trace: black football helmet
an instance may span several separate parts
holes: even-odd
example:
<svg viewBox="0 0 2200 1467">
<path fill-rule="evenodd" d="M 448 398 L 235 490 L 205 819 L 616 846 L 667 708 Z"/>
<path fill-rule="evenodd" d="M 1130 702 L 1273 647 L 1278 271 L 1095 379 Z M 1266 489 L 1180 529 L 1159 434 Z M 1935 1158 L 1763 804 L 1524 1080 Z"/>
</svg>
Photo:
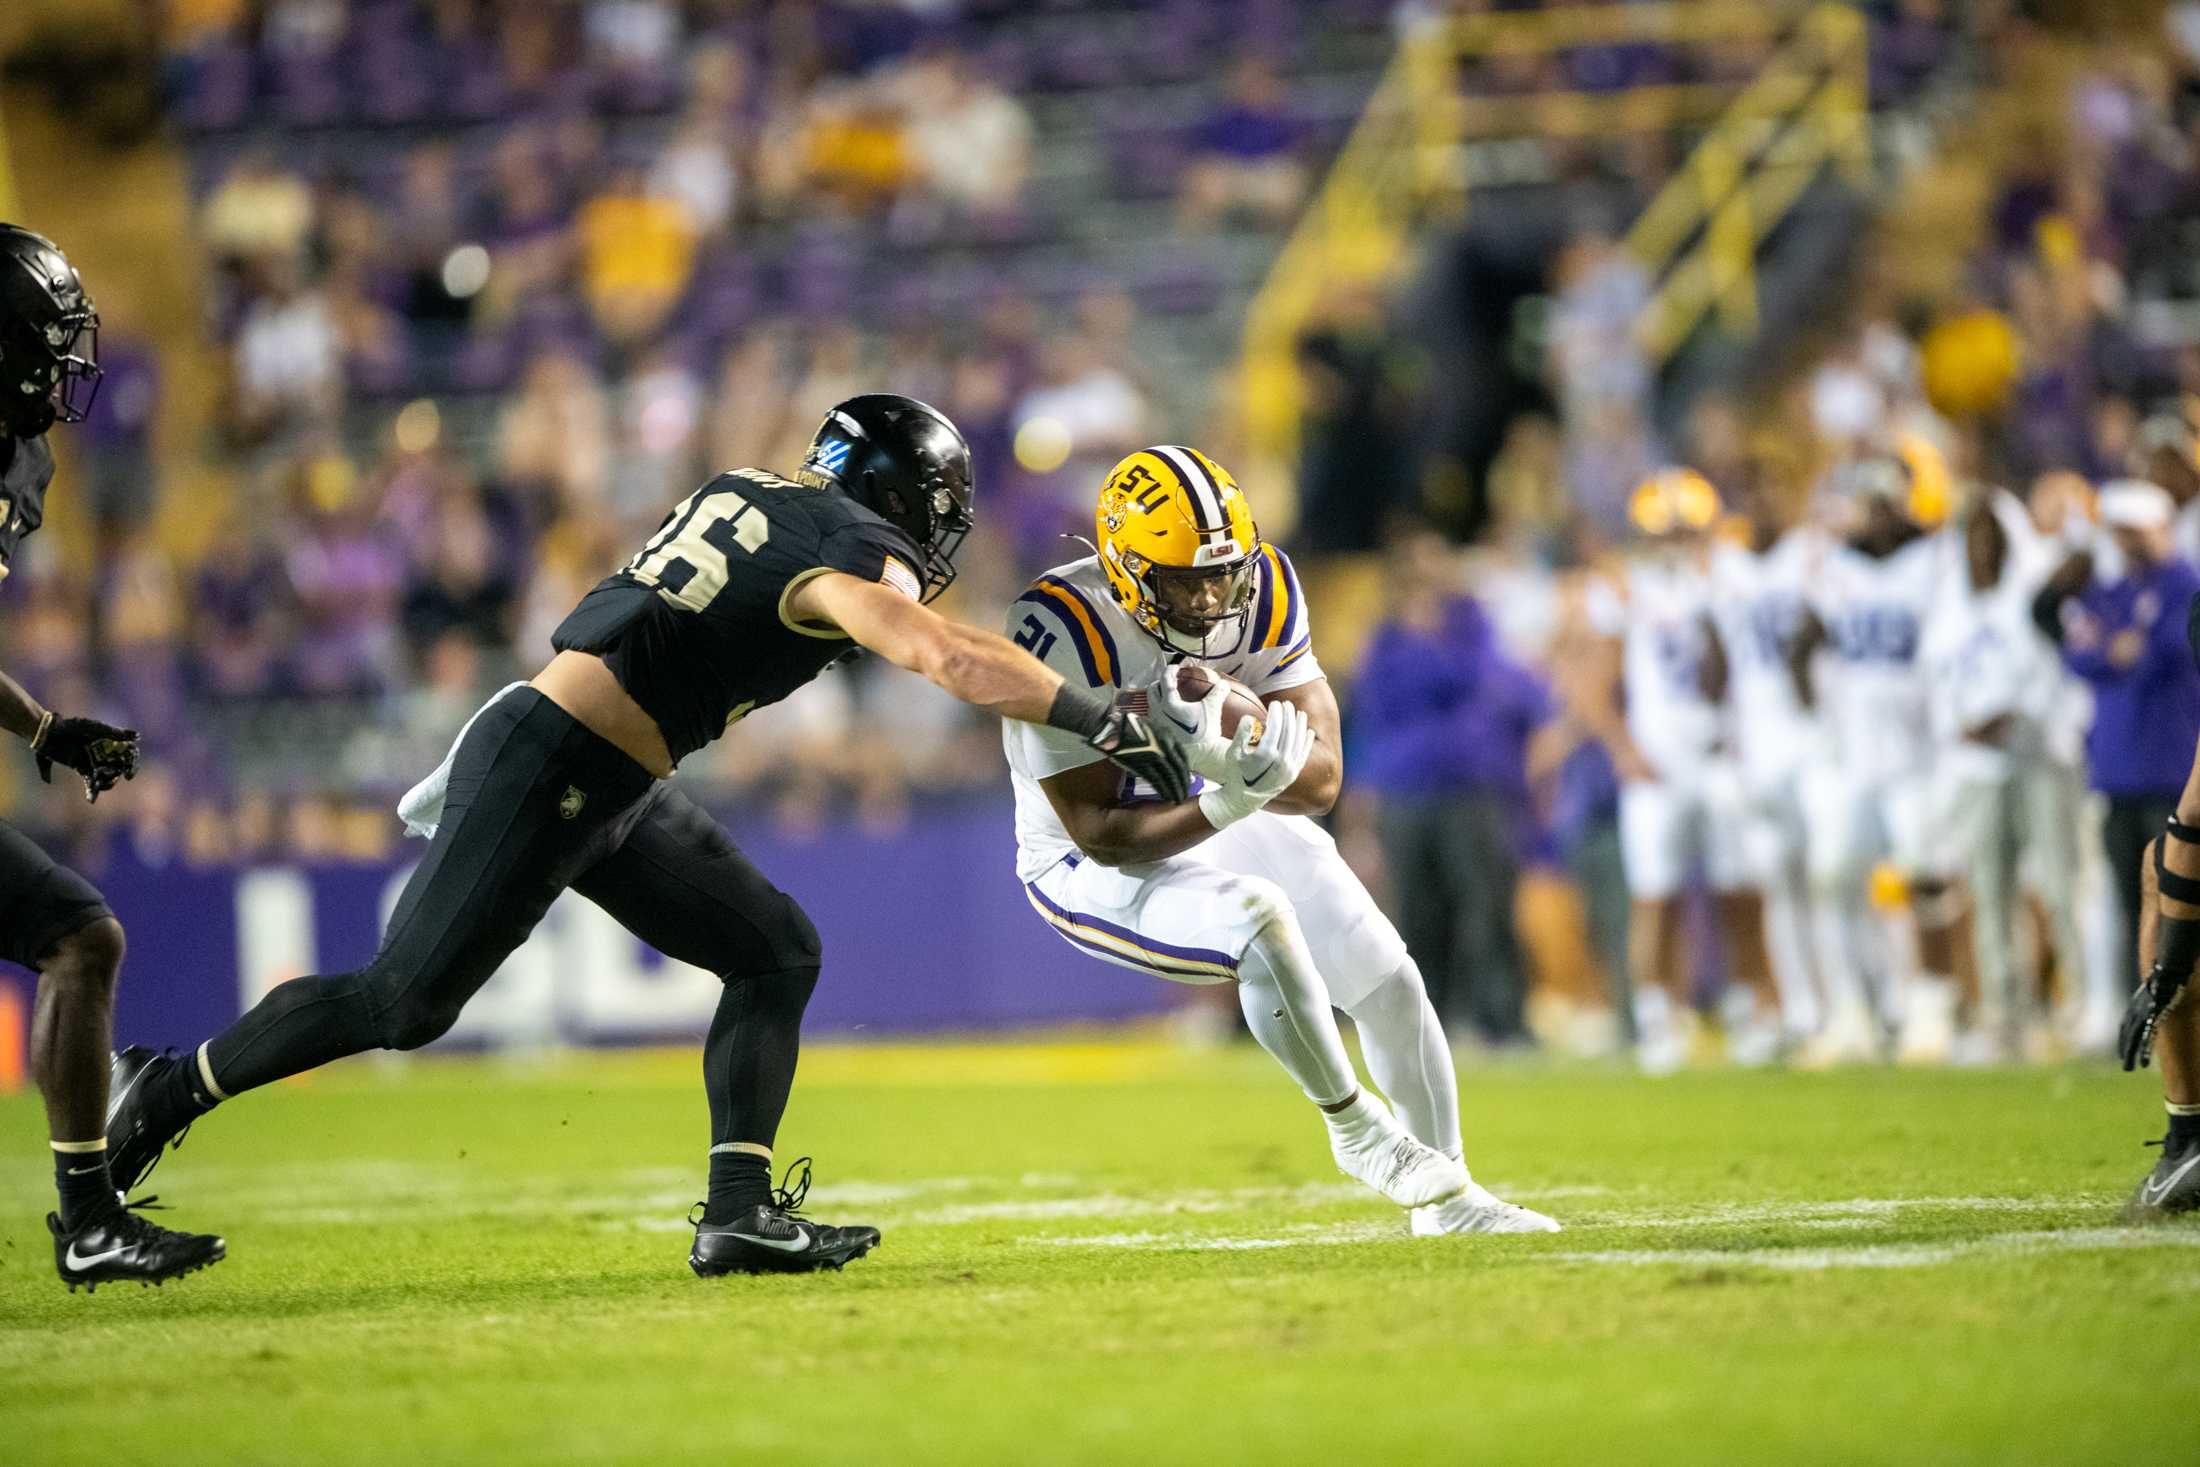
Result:
<svg viewBox="0 0 2200 1467">
<path fill-rule="evenodd" d="M 82 422 L 96 397 L 101 371 L 97 363 L 98 314 L 74 267 L 52 241 L 21 227 L 0 222 L 0 429 L 18 439 L 43 434 L 55 421 Z"/>
<path fill-rule="evenodd" d="M 896 526 L 913 540 L 925 558 L 923 600 L 929 602 L 947 589 L 957 574 L 953 561 L 974 522 L 969 446 L 947 416 L 923 402 L 897 394 L 866 394 L 846 399 L 828 411 L 795 477 L 800 482 L 837 488 Z"/>
</svg>

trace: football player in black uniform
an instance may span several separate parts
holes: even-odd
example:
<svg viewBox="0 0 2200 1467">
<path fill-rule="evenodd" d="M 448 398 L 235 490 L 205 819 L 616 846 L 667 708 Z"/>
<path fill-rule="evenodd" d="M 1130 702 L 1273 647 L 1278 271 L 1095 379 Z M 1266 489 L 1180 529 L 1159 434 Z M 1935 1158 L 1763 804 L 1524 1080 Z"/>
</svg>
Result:
<svg viewBox="0 0 2200 1467">
<path fill-rule="evenodd" d="M 32 1070 L 46 1104 L 60 1205 L 48 1218 L 58 1271 L 71 1288 L 124 1279 L 156 1284 L 222 1259 L 222 1239 L 159 1228 L 123 1205 L 110 1174 L 104 1134 L 114 991 L 124 951 L 124 932 L 94 886 L 0 821 L 0 956 L 39 974 L 31 1037 Z M 0 223 L 0 580 L 6 577 L 22 540 L 40 527 L 55 460 L 45 434 L 55 421 L 81 421 L 97 389 L 96 312 L 74 268 L 49 240 L 17 226 Z M 136 773 L 136 732 L 48 711 L 12 679 L 0 673 L 0 728 L 29 742 L 45 780 L 57 764 L 81 774 L 88 800 Z"/>
<path fill-rule="evenodd" d="M 2129 1201 L 2124 1216 L 2137 1222 L 2200 1213 L 2200 1005 L 2191 998 L 2191 981 L 2200 962 L 2200 751 L 2196 751 L 2194 767 L 2163 835 L 2151 843 L 2143 870 L 2139 956 L 2142 978 L 2127 1007 L 2120 1034 L 2120 1054 L 2126 1071 L 2160 1060 L 2168 1120 L 2160 1159 Z M 2200 662 L 2200 597 L 2188 610 L 2188 637 L 2196 662 Z"/>
<path fill-rule="evenodd" d="M 494 698 L 456 742 L 433 843 L 403 892 L 374 961 L 358 971 L 285 982 L 230 1028 L 178 1059 L 132 1048 L 116 1058 L 110 1137 L 117 1176 L 135 1185 L 198 1115 L 236 1094 L 368 1048 L 412 1049 L 436 1039 L 566 887 L 587 896 L 660 951 L 718 974 L 726 985 L 703 1049 L 711 1128 L 708 1194 L 689 1258 L 697 1274 L 838 1267 L 879 1241 L 875 1228 L 825 1226 L 793 1215 L 802 1193 L 770 1186 L 770 1154 L 796 1066 L 799 1024 L 820 968 L 820 937 L 801 909 L 743 857 L 723 828 L 667 779 L 677 763 L 754 708 L 784 698 L 858 644 L 990 712 L 1071 730 L 1171 800 L 1188 794 L 1186 732 L 1155 733 L 1135 696 L 1111 699 L 1065 680 L 1004 638 L 942 618 L 924 605 L 948 585 L 973 511 L 965 440 L 939 411 L 908 398 L 883 394 L 854 397 L 831 409 L 793 480 L 753 468 L 720 475 L 676 507 L 628 565 L 591 590 L 553 635 L 556 656 L 530 684 Z"/>
</svg>

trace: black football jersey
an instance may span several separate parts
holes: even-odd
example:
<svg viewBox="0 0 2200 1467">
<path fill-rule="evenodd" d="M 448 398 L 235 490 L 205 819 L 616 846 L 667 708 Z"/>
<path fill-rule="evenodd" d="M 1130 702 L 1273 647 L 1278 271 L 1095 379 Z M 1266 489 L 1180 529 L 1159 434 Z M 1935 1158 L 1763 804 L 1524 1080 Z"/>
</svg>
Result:
<svg viewBox="0 0 2200 1467">
<path fill-rule="evenodd" d="M 28 439 L 0 438 L 0 510 L 0 578 L 7 574 L 22 540 L 41 527 L 45 495 L 54 475 L 55 462 L 50 444 L 43 435 Z"/>
<path fill-rule="evenodd" d="M 554 647 L 600 654 L 629 695 L 657 722 L 676 761 L 711 741 L 752 709 L 782 700 L 850 649 L 849 639 L 836 628 L 796 623 L 785 609 L 794 590 L 817 575 L 837 570 L 918 596 L 921 556 L 905 534 L 837 490 L 802 485 L 761 470 L 746 469 L 720 475 L 674 508 L 632 562 L 593 588 L 555 631 Z"/>
</svg>

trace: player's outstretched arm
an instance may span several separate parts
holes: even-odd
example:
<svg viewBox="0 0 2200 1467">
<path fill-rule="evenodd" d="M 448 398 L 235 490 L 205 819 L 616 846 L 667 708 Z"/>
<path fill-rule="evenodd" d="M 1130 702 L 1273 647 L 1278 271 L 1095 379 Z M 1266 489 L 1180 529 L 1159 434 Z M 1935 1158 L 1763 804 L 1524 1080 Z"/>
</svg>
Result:
<svg viewBox="0 0 2200 1467">
<path fill-rule="evenodd" d="M 134 777 L 138 766 L 137 732 L 85 718 L 61 718 L 44 708 L 11 678 L 0 672 L 0 728 L 25 740 L 35 752 L 41 777 L 50 783 L 52 767 L 57 763 L 83 776 L 88 802 L 118 782 Z"/>
<path fill-rule="evenodd" d="M 46 710 L 24 689 L 5 673 L 0 673 L 0 728 L 28 742 L 35 736 Z"/>
<path fill-rule="evenodd" d="M 798 619 L 836 625 L 859 644 L 924 677 L 962 701 L 1006 718 L 1044 724 L 1064 679 L 1004 637 L 946 618 L 895 590 L 837 572 L 813 578 L 796 591 L 787 610 Z"/>
<path fill-rule="evenodd" d="M 1098 692 L 1066 684 L 1062 676 L 1002 636 L 945 618 L 888 586 L 836 571 L 812 578 L 797 589 L 785 609 L 792 618 L 840 627 L 853 641 L 922 676 L 964 702 L 1008 718 L 1060 728 L 1079 734 L 1108 760 L 1152 784 L 1168 801 L 1184 800 L 1190 789 L 1189 751 L 1171 729 L 1158 731 L 1141 715 Z"/>
</svg>

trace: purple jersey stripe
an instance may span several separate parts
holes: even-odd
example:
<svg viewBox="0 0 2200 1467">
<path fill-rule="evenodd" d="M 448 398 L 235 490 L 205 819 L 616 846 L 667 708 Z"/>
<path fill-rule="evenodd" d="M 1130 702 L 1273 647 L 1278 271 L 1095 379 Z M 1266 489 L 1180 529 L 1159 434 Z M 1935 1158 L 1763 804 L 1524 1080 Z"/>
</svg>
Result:
<svg viewBox="0 0 2200 1467">
<path fill-rule="evenodd" d="M 1039 578 L 1038 584 L 1056 588 L 1072 597 L 1083 605 L 1104 648 L 1111 666 L 1120 670 L 1122 663 L 1105 619 L 1100 612 L 1084 594 L 1061 578 L 1049 575 Z"/>
<path fill-rule="evenodd" d="M 1159 954 L 1226 967 L 1234 971 L 1239 964 L 1236 957 L 1221 951 L 1173 946 L 1088 914 L 1071 912 L 1055 903 L 1034 885 L 1026 883 L 1032 898 L 1047 911 L 1063 920 L 1094 929 Z"/>
</svg>

